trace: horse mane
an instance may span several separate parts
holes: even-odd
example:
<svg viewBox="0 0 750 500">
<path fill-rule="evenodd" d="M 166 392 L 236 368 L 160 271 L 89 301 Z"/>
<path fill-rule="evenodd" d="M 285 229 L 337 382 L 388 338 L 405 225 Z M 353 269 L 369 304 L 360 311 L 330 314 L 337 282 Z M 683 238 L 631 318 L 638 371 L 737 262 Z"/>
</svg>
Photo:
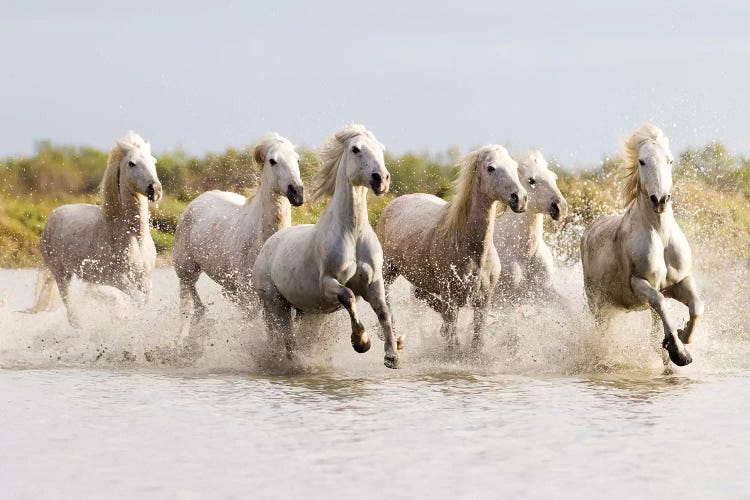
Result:
<svg viewBox="0 0 750 500">
<path fill-rule="evenodd" d="M 656 143 L 660 143 L 665 149 L 669 148 L 668 140 L 664 135 L 661 129 L 651 123 L 646 123 L 639 128 L 624 141 L 624 150 L 622 162 L 622 167 L 625 171 L 625 177 L 626 183 L 623 193 L 626 202 L 626 206 L 630 205 L 637 197 L 640 190 L 639 163 L 639 156 L 641 147 L 648 141 L 652 141 Z"/>
<path fill-rule="evenodd" d="M 122 206 L 120 198 L 120 175 L 119 171 L 122 160 L 131 149 L 137 149 L 141 151 L 146 155 L 151 155 L 151 150 L 150 143 L 133 131 L 128 131 L 126 135 L 117 141 L 110 151 L 108 156 L 107 165 L 102 182 L 102 210 L 106 219 L 111 220 L 119 218 L 122 213 Z"/>
<path fill-rule="evenodd" d="M 262 138 L 255 146 L 253 150 L 253 159 L 257 166 L 262 170 L 265 163 L 266 156 L 271 146 L 277 143 L 286 143 L 293 147 L 293 144 L 287 139 L 276 132 L 271 132 L 271 133 Z"/>
<path fill-rule="evenodd" d="M 515 158 L 519 165 L 519 169 L 524 166 L 541 165 L 543 170 L 548 171 L 556 181 L 557 177 L 556 173 L 549 169 L 549 165 L 542 153 L 539 149 L 530 149 Z"/>
<path fill-rule="evenodd" d="M 278 143 L 286 143 L 293 147 L 295 146 L 287 139 L 276 132 L 271 132 L 260 140 L 254 147 L 252 156 L 255 164 L 261 172 L 263 171 L 267 154 L 271 147 L 272 146 Z M 260 190 L 260 181 L 258 184 L 252 187 L 249 191 L 246 197 L 246 204 L 250 202 Z"/>
<path fill-rule="evenodd" d="M 340 131 L 327 139 L 326 143 L 319 149 L 319 157 L 321 162 L 321 166 L 315 176 L 310 202 L 313 204 L 323 198 L 334 194 L 335 187 L 338 170 L 344 152 L 345 144 L 349 139 L 359 135 L 363 135 L 378 143 L 384 150 L 384 146 L 378 142 L 373 133 L 368 130 L 361 124 L 352 124 L 346 126 Z"/>
<path fill-rule="evenodd" d="M 460 159 L 457 165 L 459 170 L 453 184 L 455 194 L 452 199 L 448 202 L 447 209 L 447 215 L 442 221 L 438 229 L 442 235 L 446 235 L 454 231 L 462 223 L 466 221 L 470 209 L 471 195 L 475 177 L 476 170 L 480 160 L 486 153 L 501 148 L 496 145 L 486 145 L 469 153 Z"/>
</svg>

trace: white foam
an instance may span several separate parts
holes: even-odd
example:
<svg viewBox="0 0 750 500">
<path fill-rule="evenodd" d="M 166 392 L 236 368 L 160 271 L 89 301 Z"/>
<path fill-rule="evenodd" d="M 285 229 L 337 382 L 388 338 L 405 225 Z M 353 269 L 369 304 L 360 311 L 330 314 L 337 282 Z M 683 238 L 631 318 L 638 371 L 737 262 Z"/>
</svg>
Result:
<svg viewBox="0 0 750 500">
<path fill-rule="evenodd" d="M 182 321 L 178 314 L 177 280 L 171 268 L 155 273 L 153 300 L 140 310 L 114 289 L 92 298 L 88 288 L 77 282 L 72 292 L 84 324 L 78 331 L 68 325 L 63 307 L 49 313 L 25 314 L 16 311 L 30 306 L 35 280 L 34 271 L 1 271 L 0 297 L 6 297 L 0 304 L 0 368 L 95 367 L 197 372 L 235 371 L 270 374 L 304 371 L 330 370 L 360 373 L 388 373 L 383 362 L 383 343 L 377 340 L 377 319 L 368 305 L 360 300 L 358 308 L 373 341 L 373 348 L 363 356 L 354 352 L 349 344 L 349 319 L 343 310 L 320 320 L 319 330 L 303 323 L 298 333 L 306 347 L 294 366 L 286 360 L 281 347 L 269 341 L 261 317 L 247 318 L 222 296 L 217 286 L 204 276 L 199 282 L 199 291 L 209 308 L 205 318 L 193 327 L 188 337 L 181 330 Z M 446 352 L 439 334 L 440 318 L 423 303 L 412 298 L 409 284 L 401 278 L 394 283 L 391 295 L 397 331 L 407 336 L 402 366 L 409 372 L 446 371 L 565 375 L 599 372 L 661 372 L 662 366 L 659 340 L 651 339 L 649 312 L 625 314 L 609 333 L 595 331 L 584 301 L 580 265 L 559 269 L 556 286 L 571 300 L 571 311 L 529 304 L 513 309 L 492 309 L 488 315 L 486 343 L 481 355 L 474 355 L 468 347 L 453 355 Z M 700 280 L 708 308 L 690 350 L 695 363 L 678 371 L 686 373 L 704 372 L 717 373 L 750 368 L 748 344 L 748 270 L 742 266 Z M 471 330 L 471 311 L 463 310 L 458 321 L 462 344 L 467 347 Z M 670 313 L 680 326 L 687 317 L 687 308 L 670 300 Z M 512 331 L 517 335 L 518 344 L 508 345 Z"/>
</svg>

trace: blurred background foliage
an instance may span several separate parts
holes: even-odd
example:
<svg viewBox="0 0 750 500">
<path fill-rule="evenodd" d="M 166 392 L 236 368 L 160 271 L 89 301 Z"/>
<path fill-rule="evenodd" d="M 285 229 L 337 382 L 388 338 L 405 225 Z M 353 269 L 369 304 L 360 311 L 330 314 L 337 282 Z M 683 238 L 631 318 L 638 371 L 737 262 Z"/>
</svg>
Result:
<svg viewBox="0 0 750 500">
<path fill-rule="evenodd" d="M 0 267 L 22 267 L 39 265 L 38 241 L 47 215 L 57 206 L 68 203 L 98 203 L 100 182 L 106 163 L 107 152 L 84 147 L 59 146 L 45 141 L 37 143 L 33 156 L 0 159 Z M 675 163 L 674 207 L 678 220 L 694 245 L 719 245 L 731 248 L 736 258 L 750 260 L 750 159 L 731 155 L 721 143 L 713 142 L 699 148 L 691 148 L 681 153 Z M 248 194 L 259 182 L 259 172 L 252 160 L 252 147 L 195 157 L 179 150 L 158 155 L 157 171 L 167 196 L 157 205 L 152 207 L 152 233 L 163 263 L 168 261 L 174 239 L 173 235 L 179 216 L 189 201 L 205 190 L 218 189 Z M 549 224 L 548 238 L 560 262 L 573 263 L 579 258 L 578 245 L 582 232 L 596 217 L 622 210 L 623 203 L 620 191 L 623 181 L 618 158 L 605 158 L 600 164 L 573 172 L 551 160 L 552 167 L 559 175 L 558 185 L 571 207 L 564 221 Z M 370 222 L 375 224 L 382 209 L 394 196 L 414 192 L 426 192 L 449 200 L 460 151 L 452 149 L 439 154 L 409 152 L 399 156 L 386 153 L 386 164 L 393 177 L 391 192 L 382 198 L 369 197 Z M 326 206 L 322 204 L 293 208 L 293 223 L 314 223 Z M 301 169 L 304 182 L 309 182 L 318 166 L 314 151 L 301 148 Z"/>
</svg>

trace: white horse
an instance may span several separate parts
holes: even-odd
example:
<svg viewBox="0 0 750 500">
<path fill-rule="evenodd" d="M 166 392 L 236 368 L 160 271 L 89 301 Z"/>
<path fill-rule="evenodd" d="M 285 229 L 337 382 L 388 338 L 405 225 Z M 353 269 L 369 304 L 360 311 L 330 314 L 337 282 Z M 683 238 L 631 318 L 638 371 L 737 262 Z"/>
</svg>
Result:
<svg viewBox="0 0 750 500">
<path fill-rule="evenodd" d="M 128 132 L 110 151 L 102 185 L 102 205 L 77 204 L 61 206 L 54 210 L 48 218 L 41 236 L 41 252 L 47 269 L 41 271 L 36 295 L 37 302 L 30 311 L 44 310 L 48 304 L 42 304 L 54 296 L 51 291 L 55 281 L 67 310 L 68 320 L 74 327 L 79 325 L 78 315 L 69 302 L 69 284 L 74 275 L 86 282 L 118 288 L 141 305 L 148 300 L 151 290 L 151 275 L 155 266 L 156 251 L 149 229 L 148 200 L 157 201 L 162 197 L 162 187 L 155 168 L 156 160 L 151 153 L 150 143 L 133 132 Z"/>
<path fill-rule="evenodd" d="M 517 159 L 519 177 L 529 195 L 527 211 L 523 213 L 506 212 L 500 215 L 495 224 L 494 241 L 501 263 L 501 269 L 495 299 L 508 304 L 520 304 L 524 299 L 535 297 L 559 300 L 564 299 L 554 290 L 552 282 L 554 271 L 554 264 L 551 252 L 543 238 L 544 215 L 548 213 L 553 220 L 558 220 L 567 214 L 567 203 L 557 186 L 555 173 L 549 170 L 547 162 L 539 150 L 531 150 Z"/>
<path fill-rule="evenodd" d="M 270 330 L 283 338 L 287 354 L 291 358 L 296 345 L 292 328 L 292 308 L 299 313 L 329 313 L 344 307 L 350 315 L 352 329 L 351 342 L 356 352 L 364 353 L 371 347 L 371 342 L 357 314 L 356 301 L 360 295 L 369 303 L 377 315 L 385 337 L 385 366 L 397 368 L 400 342 L 393 334 L 391 312 L 386 302 L 382 271 L 382 248 L 368 221 L 367 198 L 368 186 L 377 196 L 388 192 L 391 177 L 384 164 L 383 147 L 371 132 L 360 125 L 351 125 L 334 135 L 321 149 L 322 166 L 317 175 L 312 201 L 332 195 L 330 203 L 316 224 L 295 226 L 281 230 L 269 238 L 261 249 L 254 266 L 254 282 L 264 307 L 265 318 Z"/>
<path fill-rule="evenodd" d="M 263 243 L 275 232 L 291 225 L 291 205 L 300 206 L 303 202 L 303 188 L 299 168 L 299 155 L 290 141 L 274 133 L 257 145 L 254 150 L 254 161 L 262 170 L 260 185 L 255 195 L 247 199 L 239 194 L 220 191 L 206 192 L 192 201 L 180 217 L 175 233 L 174 266 L 180 281 L 180 296 L 181 312 L 188 317 L 194 310 L 197 318 L 203 315 L 205 308 L 197 293 L 196 283 L 202 271 L 222 287 L 225 294 L 237 304 L 246 310 L 252 310 L 257 302 L 252 285 L 252 273 L 253 265 Z"/>
<path fill-rule="evenodd" d="M 671 206 L 672 170 L 673 159 L 667 139 L 656 125 L 647 124 L 638 129 L 625 141 L 624 167 L 629 175 L 625 193 L 629 204 L 624 214 L 603 217 L 595 221 L 582 237 L 581 248 L 585 288 L 589 306 L 600 326 L 609 320 L 611 311 L 652 309 L 652 316 L 656 323 L 661 319 L 664 332 L 663 346 L 667 351 L 672 362 L 679 366 L 687 365 L 693 360 L 684 345 L 689 343 L 704 306 L 698 295 L 692 273 L 692 261 L 690 248 L 684 235 L 674 219 Z M 666 313 L 666 298 L 673 298 L 688 306 L 690 317 L 684 329 L 677 330 Z"/>
<path fill-rule="evenodd" d="M 415 286 L 415 296 L 424 300 L 443 317 L 441 332 L 447 339 L 449 348 L 455 348 L 458 344 L 456 329 L 458 310 L 469 302 L 474 309 L 474 326 L 473 345 L 480 348 L 486 308 L 492 297 L 500 271 L 500 263 L 493 241 L 494 225 L 498 203 L 502 212 L 509 205 L 514 212 L 524 212 L 527 204 L 527 192 L 518 180 L 517 164 L 502 146 L 488 145 L 474 151 L 462 159 L 456 185 L 456 194 L 449 203 L 433 195 L 419 193 L 400 196 L 387 205 L 381 215 L 377 227 L 377 233 L 382 243 L 385 255 L 384 274 L 387 283 L 391 283 L 398 275 L 402 275 Z"/>
</svg>

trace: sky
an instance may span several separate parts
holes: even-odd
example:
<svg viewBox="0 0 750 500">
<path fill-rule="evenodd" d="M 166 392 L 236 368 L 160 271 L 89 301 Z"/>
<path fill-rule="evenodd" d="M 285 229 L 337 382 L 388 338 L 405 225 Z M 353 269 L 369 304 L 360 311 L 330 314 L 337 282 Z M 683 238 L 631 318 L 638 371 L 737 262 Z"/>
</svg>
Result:
<svg viewBox="0 0 750 500">
<path fill-rule="evenodd" d="M 501 143 L 516 153 L 534 146 L 573 169 L 618 152 L 623 137 L 647 120 L 663 127 L 675 151 L 719 139 L 733 152 L 750 155 L 750 29 L 750 1 L 568 1 L 563 2 L 501 1 L 232 1 L 3 1 L 0 19 L 0 157 L 32 153 L 37 140 L 107 148 L 130 128 L 150 139 L 155 152 L 181 149 L 196 154 L 249 145 L 272 130 L 299 144 L 314 147 L 347 123 L 364 123 L 392 153 L 440 151 L 455 147 L 463 151 L 487 143 Z"/>
</svg>

